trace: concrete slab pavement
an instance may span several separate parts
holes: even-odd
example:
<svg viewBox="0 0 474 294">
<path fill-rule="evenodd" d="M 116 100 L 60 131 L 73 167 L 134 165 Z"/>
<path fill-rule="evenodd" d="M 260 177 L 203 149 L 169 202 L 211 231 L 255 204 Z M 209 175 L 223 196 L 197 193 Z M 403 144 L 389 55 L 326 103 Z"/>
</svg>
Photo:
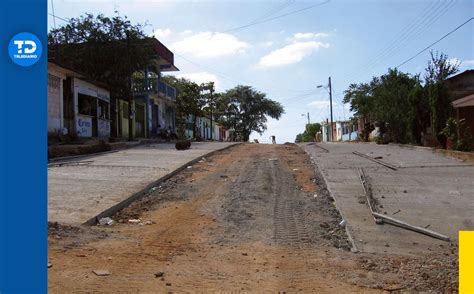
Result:
<svg viewBox="0 0 474 294">
<path fill-rule="evenodd" d="M 392 145 L 332 143 L 327 144 L 317 143 L 329 151 L 307 144 L 301 145 L 313 158 L 326 180 L 328 188 L 336 200 L 336 205 L 347 220 L 355 244 L 360 251 L 381 253 L 386 252 L 406 254 L 414 254 L 429 251 L 449 252 L 449 244 L 414 232 L 389 225 L 376 225 L 366 204 L 359 202 L 366 197 L 358 176 L 357 167 L 363 167 L 372 187 L 373 196 L 379 204 L 378 209 L 383 213 L 414 225 L 428 228 L 445 235 L 456 241 L 459 230 L 474 230 L 474 166 L 456 159 L 443 156 L 428 150 L 403 148 Z M 360 156 L 354 155 L 352 151 L 357 151 L 372 157 L 376 157 L 399 168 L 395 171 Z"/>
<path fill-rule="evenodd" d="M 175 170 L 194 159 L 202 157 L 211 152 L 231 146 L 236 143 L 218 142 L 194 142 L 189 150 L 177 151 L 173 144 L 150 144 L 138 146 L 133 148 L 105 154 L 91 155 L 73 159 L 56 162 L 54 166 L 48 167 L 48 221 L 69 224 L 81 224 L 94 217 L 109 208 L 120 203 L 145 188 L 150 184 Z M 61 162 L 65 165 L 57 165 Z"/>
</svg>

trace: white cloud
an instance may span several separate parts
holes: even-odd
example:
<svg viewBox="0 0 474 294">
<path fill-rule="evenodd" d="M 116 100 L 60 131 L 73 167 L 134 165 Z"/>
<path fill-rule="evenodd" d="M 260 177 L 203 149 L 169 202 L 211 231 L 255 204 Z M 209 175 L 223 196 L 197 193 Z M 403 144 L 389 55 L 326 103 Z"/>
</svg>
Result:
<svg viewBox="0 0 474 294">
<path fill-rule="evenodd" d="M 312 102 L 311 102 L 307 105 L 310 106 L 311 106 L 317 109 L 324 109 L 328 107 L 329 107 L 329 101 L 325 101 L 317 100 Z"/>
<path fill-rule="evenodd" d="M 321 42 L 313 41 L 306 42 L 298 42 L 291 44 L 279 49 L 273 51 L 266 55 L 261 58 L 256 67 L 258 68 L 273 67 L 282 66 L 297 63 L 301 61 L 306 57 L 310 55 L 315 51 L 316 51 L 320 48 L 328 48 L 330 44 Z"/>
<path fill-rule="evenodd" d="M 466 68 L 473 67 L 474 65 L 474 60 L 462 60 L 458 58 L 452 58 L 447 60 L 447 62 L 450 64 L 455 65 L 455 64 L 460 66 L 460 68 Z"/>
<path fill-rule="evenodd" d="M 240 40 L 233 35 L 225 33 L 201 32 L 189 36 L 189 31 L 185 31 L 186 35 L 182 40 L 175 42 L 170 45 L 170 49 L 180 54 L 184 54 L 200 58 L 210 58 L 231 55 L 242 53 L 249 47 L 249 44 Z"/>
<path fill-rule="evenodd" d="M 329 35 L 326 33 L 314 33 L 308 32 L 310 33 L 296 33 L 293 35 L 294 39 L 300 39 L 298 40 L 305 39 L 314 39 L 323 37 L 327 37 Z"/>
<path fill-rule="evenodd" d="M 154 31 L 154 36 L 158 39 L 162 38 L 166 38 L 173 32 L 168 28 L 164 29 L 158 29 Z"/>
<path fill-rule="evenodd" d="M 266 41 L 268 42 L 264 42 L 260 43 L 260 46 L 265 47 L 269 47 L 273 46 L 274 42 L 272 41 Z"/>
<path fill-rule="evenodd" d="M 305 32 L 307 33 L 302 32 L 298 32 L 287 38 L 286 40 L 289 42 L 295 43 L 296 42 L 311 41 L 315 41 L 321 38 L 327 37 L 330 35 L 326 33 L 321 33 Z"/>
<path fill-rule="evenodd" d="M 461 62 L 461 60 L 457 58 L 450 58 L 452 59 L 448 59 L 447 62 L 452 65 L 459 65 Z"/>
<path fill-rule="evenodd" d="M 196 72 L 192 73 L 188 73 L 176 74 L 174 76 L 178 77 L 179 78 L 185 78 L 190 80 L 198 84 L 210 82 L 214 82 L 216 89 L 217 90 L 221 90 L 220 86 L 221 86 L 220 82 L 217 76 L 211 73 L 205 72 Z"/>
</svg>

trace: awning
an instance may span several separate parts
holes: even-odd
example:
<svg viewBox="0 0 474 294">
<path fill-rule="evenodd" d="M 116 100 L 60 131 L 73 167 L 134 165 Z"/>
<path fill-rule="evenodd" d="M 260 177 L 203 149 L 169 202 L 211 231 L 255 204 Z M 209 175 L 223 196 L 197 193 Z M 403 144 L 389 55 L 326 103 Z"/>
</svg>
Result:
<svg viewBox="0 0 474 294">
<path fill-rule="evenodd" d="M 474 106 L 474 94 L 472 94 L 456 100 L 452 102 L 453 107 L 456 108 L 466 107 L 470 106 Z"/>
</svg>

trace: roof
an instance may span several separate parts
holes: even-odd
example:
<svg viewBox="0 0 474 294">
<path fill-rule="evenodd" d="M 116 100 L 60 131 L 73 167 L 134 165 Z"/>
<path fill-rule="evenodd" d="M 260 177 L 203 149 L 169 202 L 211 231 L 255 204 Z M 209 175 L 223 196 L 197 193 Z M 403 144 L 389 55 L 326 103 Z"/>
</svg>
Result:
<svg viewBox="0 0 474 294">
<path fill-rule="evenodd" d="M 159 59 L 158 64 L 161 72 L 162 71 L 179 71 L 179 70 L 174 64 L 174 55 L 172 51 L 170 50 L 157 39 L 155 38 L 148 38 L 144 41 L 151 43 L 153 47 L 154 52 L 158 55 Z"/>
<path fill-rule="evenodd" d="M 87 75 L 85 74 L 73 69 L 69 66 L 62 64 L 59 62 L 51 58 L 48 61 L 48 70 L 51 68 L 63 72 L 64 74 L 68 76 L 80 77 L 84 77 Z"/>
<path fill-rule="evenodd" d="M 452 102 L 452 104 L 454 108 L 458 108 L 465 107 L 474 106 L 474 94 L 472 94 L 456 100 Z"/>
<path fill-rule="evenodd" d="M 62 71 L 66 76 L 78 78 L 82 80 L 90 83 L 94 85 L 110 91 L 111 89 L 107 84 L 97 81 L 93 79 L 86 74 L 76 70 L 69 66 L 61 63 L 51 58 L 51 59 L 48 60 L 48 71 L 51 66 L 54 69 Z"/>
<path fill-rule="evenodd" d="M 470 70 L 465 70 L 465 71 L 458 74 L 452 76 L 446 79 L 446 81 L 450 81 L 455 80 L 466 75 L 473 75 L 474 73 L 474 69 L 468 69 Z"/>
</svg>

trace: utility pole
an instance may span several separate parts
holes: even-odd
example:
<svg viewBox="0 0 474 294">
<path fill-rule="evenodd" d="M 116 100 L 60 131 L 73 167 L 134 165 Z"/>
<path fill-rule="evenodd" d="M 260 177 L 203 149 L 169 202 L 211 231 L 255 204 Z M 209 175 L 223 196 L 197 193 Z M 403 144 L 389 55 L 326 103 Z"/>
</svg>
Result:
<svg viewBox="0 0 474 294">
<path fill-rule="evenodd" d="M 212 83 L 210 86 L 210 119 L 211 137 L 211 141 L 213 141 L 213 92 L 214 86 Z"/>
<path fill-rule="evenodd" d="M 310 124 L 310 116 L 308 111 L 307 116 L 308 124 Z"/>
<path fill-rule="evenodd" d="M 334 139 L 333 136 L 333 116 L 332 99 L 332 90 L 331 81 L 331 77 L 329 77 L 328 87 L 329 87 L 330 105 L 330 110 L 331 128 L 331 141 L 332 143 Z"/>
<path fill-rule="evenodd" d="M 133 95 L 132 88 L 132 74 L 131 70 L 130 49 L 130 38 L 128 29 L 126 33 L 127 41 L 127 50 L 128 56 L 127 63 L 129 76 L 128 79 L 128 106 L 129 122 L 128 127 L 129 131 L 128 138 L 129 141 L 133 141 L 133 121 L 132 121 L 134 117 L 132 107 L 133 98 L 132 95 Z"/>
</svg>

